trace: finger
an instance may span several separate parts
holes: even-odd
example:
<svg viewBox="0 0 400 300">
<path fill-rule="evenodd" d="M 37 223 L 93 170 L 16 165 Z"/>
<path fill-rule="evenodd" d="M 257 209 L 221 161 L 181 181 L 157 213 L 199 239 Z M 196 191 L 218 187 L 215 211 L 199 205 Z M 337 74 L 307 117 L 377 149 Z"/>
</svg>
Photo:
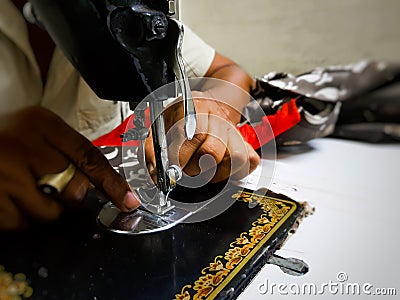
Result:
<svg viewBox="0 0 400 300">
<path fill-rule="evenodd" d="M 254 149 L 250 144 L 246 142 L 246 147 L 247 145 L 248 152 L 247 152 L 249 157 L 250 167 L 249 174 L 253 172 L 258 166 L 260 163 L 261 159 L 257 152 Z"/>
<path fill-rule="evenodd" d="M 217 170 L 213 179 L 212 178 L 212 182 L 218 182 L 226 179 L 231 176 L 234 176 L 234 180 L 235 179 L 241 178 L 247 175 L 243 175 L 249 172 L 248 149 L 244 141 L 237 130 L 233 126 L 226 129 L 228 138 L 227 145 L 227 150 L 224 157 L 222 161 L 218 166 Z"/>
<path fill-rule="evenodd" d="M 167 138 L 170 143 L 168 148 L 168 152 L 170 160 L 173 164 L 179 165 L 183 170 L 187 164 L 188 164 L 194 154 L 207 138 L 208 134 L 208 114 L 201 113 L 196 115 L 196 129 L 194 137 L 190 140 L 187 139 L 184 133 L 184 124 L 183 119 L 176 123 L 170 129 L 167 134 Z"/>
<path fill-rule="evenodd" d="M 142 166 L 147 168 L 150 174 L 154 173 L 156 165 L 154 150 L 153 143 L 152 134 L 150 134 L 148 138 L 145 141 L 144 150 L 145 148 L 145 160 L 146 166 Z M 142 155 L 142 151 L 140 146 L 138 155 Z"/>
<path fill-rule="evenodd" d="M 60 215 L 63 210 L 62 204 L 54 200 L 54 199 L 43 194 L 39 190 L 38 191 L 34 176 L 33 178 L 30 173 L 26 173 L 23 181 L 18 182 L 17 180 L 7 181 L 12 198 L 15 202 L 19 209 L 23 211 L 26 214 L 39 221 L 53 221 L 57 219 Z"/>
<path fill-rule="evenodd" d="M 221 163 L 225 155 L 226 150 L 227 146 L 227 139 L 226 130 L 227 126 L 227 121 L 213 115 L 209 115 L 208 125 L 209 123 L 208 133 L 205 141 L 201 145 L 195 152 L 185 167 L 184 172 L 190 176 L 194 176 L 199 174 L 200 172 L 204 172 L 217 167 L 217 165 Z M 205 155 L 210 155 L 213 159 L 208 159 L 203 161 L 209 161 L 209 164 L 203 163 L 200 170 L 199 161 Z"/>
<path fill-rule="evenodd" d="M 186 138 L 184 133 L 183 122 L 179 122 L 170 127 L 166 134 L 167 141 L 168 147 L 168 154 L 169 160 L 172 164 L 180 166 L 182 169 L 182 166 L 180 162 L 180 150 L 185 142 Z M 193 152 L 195 151 L 194 149 Z"/>
<path fill-rule="evenodd" d="M 0 190 L 4 192 L 11 197 L 17 207 L 27 215 L 32 216 L 32 218 L 39 220 L 47 221 L 56 220 L 62 211 L 62 205 L 51 198 L 39 192 L 37 186 L 36 179 L 33 175 L 22 149 L 19 147 L 13 147 L 18 144 L 11 140 L 7 140 L 8 144 L 7 150 L 3 147 L 0 152 L 0 163 L 3 167 L 0 171 Z"/>
<path fill-rule="evenodd" d="M 25 217 L 15 204 L 13 200 L 9 196 L 2 192 L 0 195 L 1 202 L 0 207 L 0 230 L 12 230 L 23 229 L 27 227 L 28 223 Z"/>
<path fill-rule="evenodd" d="M 225 155 L 223 159 L 218 166 L 213 178 L 211 180 L 212 183 L 215 183 L 223 181 L 230 177 L 231 173 L 231 158 L 229 154 L 229 151 L 227 150 Z"/>
<path fill-rule="evenodd" d="M 29 159 L 29 163 L 31 167 L 34 177 L 39 178 L 44 175 L 64 172 L 70 163 L 67 157 L 57 149 L 56 149 L 46 141 L 43 140 L 35 143 L 35 147 L 30 150 L 32 154 Z M 56 196 L 57 200 L 71 207 L 79 204 L 83 199 L 89 187 L 90 183 L 87 177 L 78 169 L 76 169 L 72 178 L 60 195 Z"/>
<path fill-rule="evenodd" d="M 78 206 L 83 200 L 91 186 L 90 182 L 86 175 L 79 170 L 76 170 L 73 177 L 64 190 L 58 198 L 64 204 L 70 207 Z"/>
<path fill-rule="evenodd" d="M 258 166 L 260 159 L 258 155 L 251 146 L 247 143 L 245 143 L 245 144 L 247 151 L 245 151 L 246 155 L 246 163 L 232 175 L 232 179 L 235 180 L 239 180 L 244 178 L 254 171 L 257 166 Z"/>
<path fill-rule="evenodd" d="M 194 154 L 207 138 L 208 134 L 206 133 L 195 133 L 194 137 L 190 140 L 185 139 L 178 139 L 171 143 L 169 150 L 171 161 L 172 162 L 177 165 L 184 171 L 186 166 L 192 158 Z"/>
<path fill-rule="evenodd" d="M 52 124 L 51 128 L 43 128 L 43 132 L 46 137 L 48 142 L 54 147 L 60 150 L 65 155 L 88 177 L 91 182 L 107 196 L 119 208 L 124 211 L 128 211 L 139 206 L 140 202 L 137 196 L 131 190 L 125 179 L 113 169 L 109 162 L 98 148 L 93 145 L 90 141 L 73 129 L 57 116 L 47 111 L 42 110 L 39 117 L 44 118 L 44 124 Z"/>
<path fill-rule="evenodd" d="M 30 153 L 29 159 L 29 165 L 32 171 L 34 177 L 39 178 L 44 175 L 49 174 L 54 174 L 62 172 L 67 168 L 70 162 L 66 156 L 47 142 L 43 140 L 39 143 L 36 143 L 33 148 L 29 149 Z"/>
<path fill-rule="evenodd" d="M 63 210 L 62 204 L 56 201 L 52 198 L 45 195 L 38 191 L 36 184 L 33 177 L 27 178 L 30 182 L 21 182 L 17 186 L 16 181 L 8 182 L 13 200 L 20 210 L 21 210 L 27 215 L 39 221 L 54 221 L 59 217 Z"/>
</svg>

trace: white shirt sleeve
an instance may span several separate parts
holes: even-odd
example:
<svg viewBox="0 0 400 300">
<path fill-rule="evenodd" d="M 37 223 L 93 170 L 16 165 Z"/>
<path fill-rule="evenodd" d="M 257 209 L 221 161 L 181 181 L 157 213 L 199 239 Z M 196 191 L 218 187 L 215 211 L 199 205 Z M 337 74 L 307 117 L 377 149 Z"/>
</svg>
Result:
<svg viewBox="0 0 400 300">
<path fill-rule="evenodd" d="M 188 77 L 203 77 L 206 73 L 211 65 L 215 55 L 215 50 L 198 36 L 186 25 L 184 25 L 184 32 L 182 50 L 182 54 L 185 66 L 185 71 Z"/>
</svg>

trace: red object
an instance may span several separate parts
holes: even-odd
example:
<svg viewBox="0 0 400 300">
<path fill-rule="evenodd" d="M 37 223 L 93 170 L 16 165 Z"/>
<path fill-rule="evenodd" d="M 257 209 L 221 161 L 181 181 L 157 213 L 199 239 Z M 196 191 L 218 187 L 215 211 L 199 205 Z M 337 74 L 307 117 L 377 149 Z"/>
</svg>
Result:
<svg viewBox="0 0 400 300">
<path fill-rule="evenodd" d="M 91 142 L 96 146 L 122 146 L 122 144 L 125 146 L 139 146 L 140 142 L 135 140 L 130 141 L 122 143 L 121 135 L 130 129 L 134 127 L 133 125 L 134 115 L 132 115 L 125 119 L 124 122 L 115 128 L 110 132 L 96 139 Z M 150 119 L 149 108 L 145 110 L 145 125 L 150 128 Z"/>
<path fill-rule="evenodd" d="M 280 109 L 273 115 L 264 116 L 261 122 L 254 127 L 250 125 L 246 124 L 237 128 L 247 142 L 255 149 L 259 148 L 267 143 L 275 137 L 288 130 L 298 123 L 300 122 L 301 117 L 294 98 L 288 102 L 284 103 Z"/>
<path fill-rule="evenodd" d="M 243 125 L 237 128 L 247 142 L 255 149 L 257 149 L 269 142 L 275 137 L 291 128 L 300 121 L 300 115 L 294 98 L 290 102 L 284 103 L 280 109 L 274 115 L 264 116 L 261 122 L 254 127 L 248 124 Z M 121 146 L 122 142 L 120 136 L 129 129 L 133 128 L 133 116 L 126 119 L 123 123 L 107 134 L 106 134 L 91 142 L 96 146 Z M 122 144 L 127 145 L 139 145 L 139 141 L 131 141 Z M 146 112 L 146 119 L 148 122 L 148 109 Z"/>
<path fill-rule="evenodd" d="M 96 146 L 121 146 L 122 144 L 121 135 L 128 130 L 128 129 L 133 128 L 133 116 L 130 116 L 120 125 L 114 129 L 110 132 L 100 137 L 93 141 L 91 142 Z M 124 145 L 139 145 L 139 141 L 129 141 L 128 143 L 124 143 Z"/>
</svg>

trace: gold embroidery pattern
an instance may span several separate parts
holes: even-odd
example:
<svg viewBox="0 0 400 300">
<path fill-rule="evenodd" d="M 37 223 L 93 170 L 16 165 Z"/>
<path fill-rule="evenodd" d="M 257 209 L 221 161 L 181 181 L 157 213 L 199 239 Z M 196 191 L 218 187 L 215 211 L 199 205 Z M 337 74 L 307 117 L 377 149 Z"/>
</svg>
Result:
<svg viewBox="0 0 400 300">
<path fill-rule="evenodd" d="M 31 297 L 33 293 L 33 288 L 29 286 L 26 276 L 22 273 L 18 273 L 14 275 L 11 273 L 5 270 L 4 266 L 0 265 L 0 300 L 13 300 L 26 299 Z"/>
<path fill-rule="evenodd" d="M 229 245 L 230 247 L 224 254 L 216 257 L 212 263 L 200 271 L 202 275 L 195 281 L 193 285 L 188 284 L 183 287 L 180 293 L 175 295 L 175 300 L 196 300 L 205 299 L 210 300 L 215 298 L 218 294 L 246 264 L 251 258 L 269 239 L 272 235 L 287 218 L 298 208 L 294 202 L 278 199 L 267 196 L 259 195 L 248 192 L 242 191 L 231 196 L 240 201 L 260 205 L 262 212 L 258 219 L 252 223 L 252 227 L 246 232 L 241 233 L 239 237 Z"/>
</svg>

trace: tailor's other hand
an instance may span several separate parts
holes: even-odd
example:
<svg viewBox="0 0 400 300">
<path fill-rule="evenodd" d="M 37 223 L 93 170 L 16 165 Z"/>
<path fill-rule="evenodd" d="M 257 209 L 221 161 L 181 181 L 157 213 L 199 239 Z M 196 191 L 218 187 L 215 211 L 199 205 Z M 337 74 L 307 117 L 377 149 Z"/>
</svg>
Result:
<svg viewBox="0 0 400 300">
<path fill-rule="evenodd" d="M 209 182 L 219 182 L 225 180 L 229 177 L 233 179 L 240 179 L 246 176 L 254 170 L 259 163 L 260 158 L 251 146 L 245 141 L 238 131 L 235 126 L 240 121 L 241 113 L 225 102 L 215 100 L 208 92 L 192 92 L 194 102 L 196 110 L 196 117 L 197 123 L 195 135 L 192 140 L 187 140 L 184 133 L 183 108 L 183 102 L 179 101 L 169 106 L 164 113 L 165 125 L 167 131 L 168 149 L 170 164 L 175 164 L 181 167 L 184 173 L 189 176 L 196 176 L 202 173 L 210 173 L 205 175 L 210 178 Z M 152 143 L 152 135 L 145 142 L 146 161 L 150 174 L 155 180 L 155 161 Z M 200 159 L 205 155 L 210 155 L 212 160 L 208 159 L 204 164 L 199 163 Z"/>
<path fill-rule="evenodd" d="M 74 206 L 82 201 L 90 187 L 91 183 L 100 190 L 124 212 L 137 207 L 140 202 L 130 189 L 127 183 L 111 166 L 100 150 L 91 144 L 91 142 L 70 127 L 60 118 L 53 113 L 43 108 L 37 107 L 33 107 L 0 117 L 0 230 L 19 229 L 25 227 L 35 221 L 48 221 L 55 220 L 63 210 L 64 206 Z M 62 193 L 52 198 L 39 191 L 37 181 L 42 175 L 57 173 L 66 169 L 70 162 L 76 166 L 75 174 Z"/>
</svg>

